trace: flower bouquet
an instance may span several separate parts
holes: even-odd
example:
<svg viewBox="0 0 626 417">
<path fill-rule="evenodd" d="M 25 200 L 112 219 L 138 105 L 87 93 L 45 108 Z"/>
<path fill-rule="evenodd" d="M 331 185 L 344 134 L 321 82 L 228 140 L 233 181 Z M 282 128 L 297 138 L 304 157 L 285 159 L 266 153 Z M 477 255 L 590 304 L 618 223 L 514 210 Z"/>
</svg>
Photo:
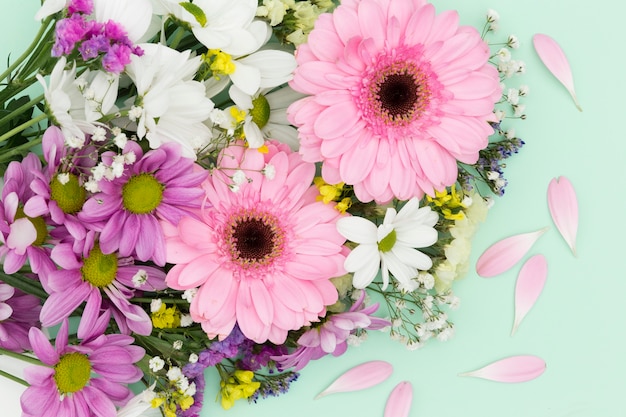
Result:
<svg viewBox="0 0 626 417">
<path fill-rule="evenodd" d="M 494 45 L 486 41 L 497 25 L 497 14 L 490 11 L 483 29 L 459 25 L 456 11 L 439 12 L 425 0 L 343 0 L 339 6 L 329 0 L 193 0 L 45 0 L 35 18 L 42 26 L 32 46 L 1 75 L 0 160 L 4 181 L 0 204 L 0 353 L 33 363 L 22 379 L 0 370 L 1 375 L 28 386 L 21 398 L 23 416 L 139 416 L 153 408 L 168 416 L 197 416 L 203 406 L 204 372 L 210 366 L 219 371 L 221 407 L 284 393 L 309 362 L 330 354 L 337 356 L 366 338 L 368 330 L 388 329 L 390 336 L 414 350 L 433 338 L 448 340 L 455 330 L 445 311 L 459 305 L 451 284 L 467 272 L 472 236 L 493 200 L 488 195 L 505 193 L 504 161 L 524 145 L 504 120 L 523 119 L 525 87 L 506 87 L 509 78 L 524 71 L 523 63 L 510 58 L 518 43 L 513 35 Z M 31 99 L 23 90 L 37 85 L 44 93 Z"/>
</svg>

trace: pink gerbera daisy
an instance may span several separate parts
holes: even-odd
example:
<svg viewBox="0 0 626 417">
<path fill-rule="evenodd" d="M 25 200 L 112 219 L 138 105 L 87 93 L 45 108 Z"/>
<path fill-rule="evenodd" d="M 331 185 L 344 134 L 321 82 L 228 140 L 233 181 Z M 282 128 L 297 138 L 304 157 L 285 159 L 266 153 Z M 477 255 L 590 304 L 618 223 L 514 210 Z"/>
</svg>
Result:
<svg viewBox="0 0 626 417">
<path fill-rule="evenodd" d="M 132 259 L 118 258 L 118 254 L 104 254 L 97 243 L 85 246 L 85 253 L 74 253 L 73 243 L 60 243 L 52 251 L 52 259 L 62 268 L 48 273 L 48 284 L 52 290 L 50 296 L 46 299 L 41 312 L 41 323 L 47 327 L 57 324 L 69 316 L 77 307 L 86 302 L 78 331 L 79 335 L 89 330 L 96 321 L 103 306 L 103 294 L 110 300 L 112 307 L 122 314 L 113 314 L 122 333 L 134 332 L 143 335 L 149 335 L 152 329 L 150 317 L 142 308 L 131 303 L 129 299 L 133 297 L 136 289 L 151 291 L 165 289 L 165 274 L 159 269 L 147 266 L 133 265 Z"/>
<path fill-rule="evenodd" d="M 26 368 L 24 372 L 25 379 L 30 385 L 21 396 L 22 417 L 54 416 L 59 417 L 113 417 L 117 416 L 116 407 L 124 405 L 133 395 L 126 384 L 137 382 L 144 373 L 134 364 L 144 357 L 145 352 L 143 348 L 131 344 L 135 341 L 131 336 L 117 335 L 95 335 L 77 345 L 68 345 L 68 323 L 66 319 L 61 326 L 53 347 L 41 330 L 33 328 L 28 335 L 35 354 L 46 366 L 35 366 Z"/>
<path fill-rule="evenodd" d="M 163 219 L 176 224 L 181 216 L 190 214 L 186 209 L 192 209 L 199 206 L 198 199 L 204 194 L 200 186 L 207 174 L 201 170 L 196 170 L 193 160 L 182 156 L 181 147 L 176 143 L 168 143 L 148 152 L 144 155 L 139 145 L 129 140 L 124 152 L 134 152 L 137 160 L 133 165 L 127 165 L 122 176 L 111 180 L 103 179 L 97 183 L 102 192 L 96 194 L 87 200 L 79 216 L 81 220 L 94 224 L 101 223 L 100 246 L 106 255 L 118 250 L 121 256 L 133 256 L 142 261 L 152 260 L 159 265 L 165 265 L 165 248 L 163 235 L 157 219 Z M 106 153 L 102 155 L 103 162 L 115 156 Z"/>
<path fill-rule="evenodd" d="M 244 335 L 258 343 L 268 340 L 277 344 L 284 343 L 288 332 L 318 320 L 325 314 L 325 307 L 337 301 L 337 291 L 329 279 L 344 273 L 343 239 L 336 229 L 336 222 L 340 215 L 333 207 L 316 201 L 317 191 L 311 183 L 315 174 L 315 165 L 305 162 L 285 145 L 267 141 L 269 152 L 265 155 L 254 149 L 245 149 L 240 143 L 226 148 L 221 155 L 223 169 L 214 171 L 204 184 L 207 200 L 214 206 L 202 213 L 201 219 L 184 217 L 176 227 L 165 225 L 168 262 L 176 264 L 168 273 L 166 281 L 170 287 L 181 290 L 200 287 L 190 307 L 192 318 L 200 323 L 210 337 L 226 337 L 237 323 Z M 238 172 L 244 172 L 248 180 L 231 189 L 231 177 Z"/>
<path fill-rule="evenodd" d="M 395 197 L 404 200 L 429 194 L 455 183 L 457 176 L 457 161 L 471 164 L 477 160 L 479 151 L 485 147 L 493 130 L 487 122 L 493 118 L 493 107 L 502 95 L 497 70 L 488 63 L 489 49 L 475 29 L 458 25 L 458 14 L 453 10 L 435 16 L 435 7 L 424 0 L 345 0 L 333 13 L 319 16 L 306 44 L 301 45 L 297 52 L 298 67 L 290 84 L 295 90 L 311 95 L 293 104 L 288 111 L 290 121 L 299 128 L 303 159 L 313 162 L 323 161 L 322 174 L 326 182 L 333 184 L 343 182 L 354 185 L 356 196 L 362 201 L 386 202 Z"/>
</svg>

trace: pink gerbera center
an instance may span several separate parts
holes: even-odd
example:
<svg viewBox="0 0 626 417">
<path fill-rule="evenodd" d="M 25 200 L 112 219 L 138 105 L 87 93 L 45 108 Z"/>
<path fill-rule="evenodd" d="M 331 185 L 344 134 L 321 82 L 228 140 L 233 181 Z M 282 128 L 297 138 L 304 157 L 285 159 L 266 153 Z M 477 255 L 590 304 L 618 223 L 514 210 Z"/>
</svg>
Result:
<svg viewBox="0 0 626 417">
<path fill-rule="evenodd" d="M 406 127 L 420 118 L 429 109 L 433 96 L 432 82 L 434 76 L 425 63 L 421 63 L 410 60 L 399 60 L 388 57 L 382 57 L 375 66 L 369 69 L 365 75 L 363 85 L 358 98 L 358 103 L 364 118 L 376 134 L 387 136 L 389 127 L 393 129 Z"/>
<path fill-rule="evenodd" d="M 272 214 L 250 210 L 244 210 L 233 215 L 229 218 L 225 232 L 225 239 L 232 261 L 245 269 L 270 265 L 276 259 L 282 255 L 285 242 L 285 234 L 277 218 Z"/>
<path fill-rule="evenodd" d="M 82 390 L 87 384 L 91 376 L 91 364 L 86 355 L 77 352 L 73 352 L 61 356 L 60 360 L 54 368 L 54 378 L 57 388 L 61 394 L 67 394 L 76 392 Z"/>
</svg>

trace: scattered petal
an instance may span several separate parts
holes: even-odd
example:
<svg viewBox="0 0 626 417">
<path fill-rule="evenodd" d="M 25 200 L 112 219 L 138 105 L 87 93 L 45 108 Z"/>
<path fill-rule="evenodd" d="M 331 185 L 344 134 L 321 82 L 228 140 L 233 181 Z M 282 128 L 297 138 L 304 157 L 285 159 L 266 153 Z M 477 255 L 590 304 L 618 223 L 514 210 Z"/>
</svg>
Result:
<svg viewBox="0 0 626 417">
<path fill-rule="evenodd" d="M 323 391 L 314 398 L 318 399 L 330 394 L 342 392 L 347 392 L 365 389 L 376 385 L 386 380 L 393 373 L 393 368 L 391 364 L 385 361 L 371 361 L 355 366 L 340 376 Z"/>
<path fill-rule="evenodd" d="M 410 410 L 413 397 L 412 384 L 406 380 L 396 385 L 389 396 L 385 408 L 384 417 L 408 417 Z"/>
<path fill-rule="evenodd" d="M 578 205 L 576 193 L 570 181 L 565 177 L 562 176 L 551 180 L 548 189 L 548 204 L 550 213 L 557 228 L 571 249 L 573 254 L 576 255 L 576 240 L 578 225 Z"/>
<path fill-rule="evenodd" d="M 458 376 L 468 376 L 486 379 L 498 382 L 512 383 L 516 383 L 529 381 L 538 377 L 545 371 L 546 365 L 544 360 L 536 356 L 530 355 L 511 356 L 510 357 L 497 361 L 477 370 L 460 374 Z"/>
<path fill-rule="evenodd" d="M 547 227 L 537 231 L 510 236 L 497 242 L 488 248 L 479 258 L 476 266 L 476 270 L 479 275 L 483 277 L 492 277 L 502 273 L 513 267 L 528 251 L 536 241 L 548 229 Z"/>
<path fill-rule="evenodd" d="M 547 276 L 547 263 L 546 258 L 540 254 L 532 257 L 525 262 L 518 275 L 515 292 L 515 319 L 511 335 L 514 335 L 518 327 L 523 319 L 533 306 L 543 289 Z"/>
<path fill-rule="evenodd" d="M 563 51 L 557 42 L 549 36 L 544 34 L 535 34 L 533 38 L 534 47 L 541 60 L 552 74 L 564 85 L 571 95 L 578 110 L 583 111 L 577 99 L 574 89 L 573 77 L 569 63 Z"/>
</svg>

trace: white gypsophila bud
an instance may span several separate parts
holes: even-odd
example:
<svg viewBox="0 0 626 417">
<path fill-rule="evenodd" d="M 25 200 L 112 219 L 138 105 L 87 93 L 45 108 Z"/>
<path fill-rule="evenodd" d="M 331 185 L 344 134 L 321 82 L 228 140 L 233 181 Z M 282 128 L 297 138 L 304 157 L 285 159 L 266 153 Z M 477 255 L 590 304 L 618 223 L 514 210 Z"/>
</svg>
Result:
<svg viewBox="0 0 626 417">
<path fill-rule="evenodd" d="M 81 91 L 83 91 L 87 86 L 87 80 L 83 77 L 81 77 L 74 80 L 73 83 L 74 86 Z"/>
<path fill-rule="evenodd" d="M 193 397 L 196 394 L 197 390 L 195 382 L 191 382 L 188 386 L 187 389 L 184 390 L 183 394 L 187 396 Z"/>
<path fill-rule="evenodd" d="M 506 133 L 504 134 L 507 139 L 511 139 L 515 138 L 515 133 L 516 133 L 514 128 L 511 128 L 504 132 Z"/>
<path fill-rule="evenodd" d="M 508 102 L 513 105 L 517 105 L 519 102 L 519 91 L 520 90 L 512 88 L 508 90 L 507 95 L 507 102 Z"/>
<path fill-rule="evenodd" d="M 436 336 L 439 341 L 443 341 L 444 342 L 449 340 L 449 339 L 453 337 L 454 333 L 453 328 L 449 327 L 445 327 Z"/>
<path fill-rule="evenodd" d="M 191 353 L 188 359 L 189 363 L 196 363 L 199 359 L 198 355 L 194 353 Z"/>
<path fill-rule="evenodd" d="M 183 393 L 187 390 L 189 386 L 189 382 L 187 377 L 183 375 L 176 381 L 176 385 L 178 389 L 181 393 Z"/>
<path fill-rule="evenodd" d="M 513 106 L 514 112 L 514 116 L 516 117 L 520 117 L 524 114 L 525 110 L 525 105 L 523 104 L 518 104 Z"/>
<path fill-rule="evenodd" d="M 503 179 L 503 178 L 499 178 L 495 180 L 494 184 L 497 189 L 500 189 L 506 185 L 506 180 Z"/>
<path fill-rule="evenodd" d="M 496 118 L 498 122 L 500 122 L 506 117 L 506 113 L 504 111 L 500 110 L 496 110 L 494 113 Z"/>
<path fill-rule="evenodd" d="M 116 136 L 122 133 L 122 131 L 120 127 L 119 126 L 115 126 L 110 129 L 113 136 Z"/>
<path fill-rule="evenodd" d="M 266 163 L 264 168 L 263 168 L 262 172 L 268 180 L 272 180 L 275 178 L 276 172 L 275 168 L 272 164 Z"/>
<path fill-rule="evenodd" d="M 181 340 L 177 340 L 172 343 L 172 345 L 173 349 L 178 350 L 182 349 L 183 343 L 183 341 Z"/>
<path fill-rule="evenodd" d="M 183 299 L 190 303 L 191 303 L 196 294 L 197 294 L 198 290 L 197 288 L 192 288 L 184 291 L 181 297 Z"/>
<path fill-rule="evenodd" d="M 97 193 L 101 191 L 99 188 L 98 183 L 92 175 L 83 185 L 83 186 L 88 192 L 93 193 Z"/>
<path fill-rule="evenodd" d="M 432 308 L 434 299 L 433 296 L 429 295 L 423 299 L 423 301 L 425 306 L 429 309 L 431 309 Z"/>
<path fill-rule="evenodd" d="M 124 133 L 120 133 L 114 137 L 113 140 L 114 144 L 120 149 L 124 149 L 127 143 L 128 139 L 127 135 Z"/>
<path fill-rule="evenodd" d="M 78 149 L 82 148 L 84 145 L 85 140 L 86 139 L 74 136 L 67 137 L 66 135 L 65 139 L 65 143 L 69 148 Z"/>
<path fill-rule="evenodd" d="M 112 167 L 106 167 L 105 170 L 104 174 L 104 178 L 110 181 L 114 180 L 116 177 Z"/>
<path fill-rule="evenodd" d="M 155 313 L 159 311 L 162 305 L 163 304 L 161 299 L 154 299 L 151 301 L 150 308 L 151 313 Z"/>
<path fill-rule="evenodd" d="M 510 48 L 515 49 L 519 48 L 520 45 L 518 37 L 515 35 L 512 34 L 508 36 L 507 44 Z"/>
<path fill-rule="evenodd" d="M 458 296 L 452 295 L 448 295 L 446 301 L 449 306 L 450 309 L 455 310 L 460 306 L 460 299 Z"/>
<path fill-rule="evenodd" d="M 157 356 L 155 356 L 149 360 L 149 369 L 154 372 L 157 372 L 164 368 L 165 363 L 163 359 Z"/>
<path fill-rule="evenodd" d="M 467 208 L 471 206 L 473 204 L 473 200 L 470 195 L 466 195 L 461 202 L 462 205 Z"/>
<path fill-rule="evenodd" d="M 491 209 L 495 203 L 495 200 L 491 197 L 485 197 L 485 202 L 488 209 Z"/>
<path fill-rule="evenodd" d="M 182 314 L 180 320 L 180 326 L 183 327 L 188 327 L 192 325 L 193 324 L 193 320 L 190 314 Z"/>
<path fill-rule="evenodd" d="M 129 165 L 133 164 L 136 160 L 136 155 L 134 151 L 130 151 L 124 154 L 123 153 L 124 159 L 124 164 Z"/>
<path fill-rule="evenodd" d="M 59 173 L 57 176 L 57 181 L 63 185 L 67 184 L 69 182 L 70 176 L 69 178 L 69 173 Z"/>
<path fill-rule="evenodd" d="M 524 96 L 528 95 L 529 91 L 529 87 L 526 85 L 521 85 L 518 90 L 519 97 L 520 96 Z"/>
<path fill-rule="evenodd" d="M 222 125 L 226 123 L 228 119 L 228 118 L 222 109 L 214 108 L 209 114 L 209 119 L 213 124 L 218 125 Z"/>
<path fill-rule="evenodd" d="M 394 305 L 399 309 L 404 309 L 406 306 L 406 301 L 403 299 L 400 298 L 395 300 Z"/>
<path fill-rule="evenodd" d="M 131 121 L 136 121 L 140 119 L 143 114 L 143 108 L 139 106 L 134 106 L 134 104 L 128 112 L 128 116 Z"/>
<path fill-rule="evenodd" d="M 105 140 L 106 140 L 106 131 L 103 127 L 99 126 L 96 126 L 91 136 L 91 139 L 95 142 L 101 142 Z"/>
<path fill-rule="evenodd" d="M 232 178 L 234 184 L 236 185 L 240 185 L 247 181 L 247 178 L 245 173 L 241 170 L 237 170 L 234 174 Z"/>
<path fill-rule="evenodd" d="M 502 49 L 498 50 L 496 54 L 500 62 L 506 62 L 510 61 L 511 57 L 511 54 L 509 49 L 507 48 L 500 48 Z"/>
<path fill-rule="evenodd" d="M 397 328 L 402 326 L 403 322 L 403 320 L 402 319 L 398 317 L 399 318 L 394 318 L 392 321 L 392 327 Z"/>
<path fill-rule="evenodd" d="M 425 289 L 429 290 L 433 288 L 435 284 L 435 279 L 432 274 L 424 272 L 423 272 L 421 273 L 420 274 L 420 280 L 422 284 Z"/>
<path fill-rule="evenodd" d="M 167 377 L 169 381 L 174 382 L 179 380 L 183 375 L 181 370 L 179 367 L 173 366 L 175 367 L 170 367 L 170 368 L 167 373 Z"/>
<path fill-rule="evenodd" d="M 494 171 L 488 171 L 487 174 L 487 179 L 491 181 L 493 181 L 499 178 L 500 176 L 500 174 L 498 172 Z"/>
<path fill-rule="evenodd" d="M 144 269 L 139 269 L 132 278 L 132 282 L 134 287 L 137 288 L 141 287 L 143 285 L 147 282 L 148 278 L 148 276 L 147 271 L 143 270 Z"/>
<path fill-rule="evenodd" d="M 423 344 L 416 340 L 411 340 L 407 342 L 406 345 L 407 350 L 412 351 L 414 351 L 423 347 Z"/>
<path fill-rule="evenodd" d="M 236 193 L 238 192 L 240 188 L 239 185 L 234 184 L 230 184 L 232 185 L 229 185 L 229 189 L 233 192 Z"/>
<path fill-rule="evenodd" d="M 106 167 L 101 161 L 100 163 L 91 169 L 92 174 L 94 179 L 97 181 L 99 181 L 104 178 L 104 176 L 106 171 Z"/>
<path fill-rule="evenodd" d="M 486 14 L 488 23 L 489 22 L 495 22 L 499 21 L 500 17 L 499 13 L 496 11 L 492 9 L 488 9 Z"/>
</svg>

